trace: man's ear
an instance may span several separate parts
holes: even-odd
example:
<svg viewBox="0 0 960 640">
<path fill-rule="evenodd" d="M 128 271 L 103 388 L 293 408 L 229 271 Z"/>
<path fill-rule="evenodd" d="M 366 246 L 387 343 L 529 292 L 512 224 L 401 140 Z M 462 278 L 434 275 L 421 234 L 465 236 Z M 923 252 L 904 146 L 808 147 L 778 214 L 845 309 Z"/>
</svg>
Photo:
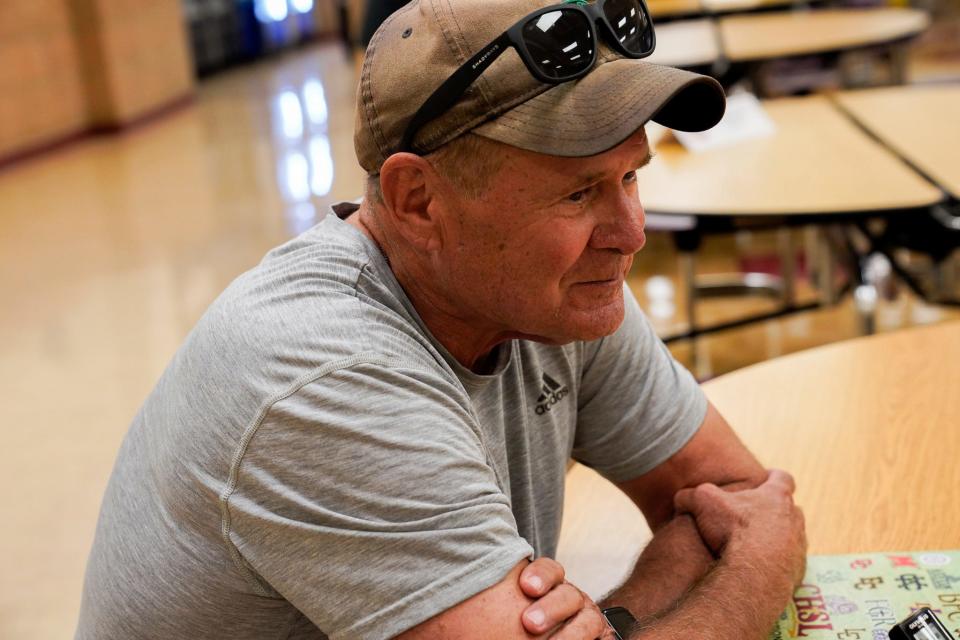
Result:
<svg viewBox="0 0 960 640">
<path fill-rule="evenodd" d="M 408 242 L 422 251 L 436 250 L 442 243 L 442 222 L 440 218 L 444 209 L 444 199 L 441 193 L 444 180 L 427 160 L 411 153 L 399 153 L 389 156 L 380 169 L 380 184 L 385 209 L 392 223 Z"/>
</svg>

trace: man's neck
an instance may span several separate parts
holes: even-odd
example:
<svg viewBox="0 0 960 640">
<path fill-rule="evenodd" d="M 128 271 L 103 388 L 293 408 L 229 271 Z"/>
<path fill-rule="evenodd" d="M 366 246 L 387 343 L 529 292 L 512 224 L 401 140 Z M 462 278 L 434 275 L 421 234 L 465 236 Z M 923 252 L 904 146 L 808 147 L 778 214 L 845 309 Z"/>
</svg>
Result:
<svg viewBox="0 0 960 640">
<path fill-rule="evenodd" d="M 478 374 L 491 373 L 495 367 L 498 353 L 497 346 L 517 336 L 491 329 L 485 331 L 477 325 L 476 319 L 456 313 L 444 297 L 424 285 L 437 280 L 422 265 L 422 261 L 404 256 L 402 250 L 393 251 L 394 243 L 384 241 L 382 228 L 372 221 L 373 213 L 365 202 L 358 211 L 346 218 L 346 222 L 361 231 L 377 245 L 386 258 L 397 280 L 432 335 L 461 365 Z"/>
</svg>

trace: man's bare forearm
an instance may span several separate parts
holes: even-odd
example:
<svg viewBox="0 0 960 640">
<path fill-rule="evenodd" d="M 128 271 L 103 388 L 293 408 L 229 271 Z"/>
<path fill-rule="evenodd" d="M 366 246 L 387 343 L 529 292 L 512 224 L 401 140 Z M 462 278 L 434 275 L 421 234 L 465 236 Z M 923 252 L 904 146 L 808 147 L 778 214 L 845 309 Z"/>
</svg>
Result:
<svg viewBox="0 0 960 640">
<path fill-rule="evenodd" d="M 636 631 L 628 637 L 632 640 L 767 640 L 777 619 L 788 603 L 793 590 L 793 584 L 785 571 L 732 560 L 728 557 L 718 561 L 702 580 L 670 611 L 656 620 L 641 621 Z"/>
<path fill-rule="evenodd" d="M 714 563 L 713 557 L 702 541 L 693 518 L 687 515 L 678 515 L 660 527 L 637 561 L 629 578 L 620 587 L 603 599 L 601 607 L 622 606 L 628 609 L 639 619 L 649 619 L 659 617 L 676 606 L 710 570 Z"/>
<path fill-rule="evenodd" d="M 766 640 L 776 620 L 790 600 L 794 587 L 804 576 L 806 552 L 803 512 L 793 503 L 794 481 L 788 473 L 773 470 L 763 484 L 755 489 L 731 493 L 709 484 L 679 492 L 674 498 L 678 512 L 692 514 L 704 545 L 719 557 L 703 578 L 671 610 L 663 612 L 654 620 L 641 620 L 640 628 L 628 637 L 632 640 Z"/>
<path fill-rule="evenodd" d="M 650 543 L 645 547 L 628 579 L 602 601 L 601 607 L 620 606 L 626 607 L 639 619 L 657 617 L 676 605 L 683 596 L 689 592 L 714 564 L 714 557 L 701 538 L 694 519 L 690 515 L 682 514 L 673 517 L 658 528 Z M 726 491 L 735 492 L 753 488 L 763 481 L 761 477 L 733 481 L 721 486 Z"/>
</svg>

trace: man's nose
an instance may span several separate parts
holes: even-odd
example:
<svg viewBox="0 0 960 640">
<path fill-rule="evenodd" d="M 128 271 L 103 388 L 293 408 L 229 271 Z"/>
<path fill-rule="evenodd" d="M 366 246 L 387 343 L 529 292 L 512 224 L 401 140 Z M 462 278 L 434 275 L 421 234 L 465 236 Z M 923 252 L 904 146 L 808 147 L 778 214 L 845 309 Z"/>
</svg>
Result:
<svg viewBox="0 0 960 640">
<path fill-rule="evenodd" d="M 624 255 L 631 255 L 642 249 L 645 243 L 644 227 L 645 223 L 645 213 L 639 199 L 625 194 L 619 194 L 607 207 L 594 231 L 590 245 L 596 249 L 613 249 Z"/>
</svg>

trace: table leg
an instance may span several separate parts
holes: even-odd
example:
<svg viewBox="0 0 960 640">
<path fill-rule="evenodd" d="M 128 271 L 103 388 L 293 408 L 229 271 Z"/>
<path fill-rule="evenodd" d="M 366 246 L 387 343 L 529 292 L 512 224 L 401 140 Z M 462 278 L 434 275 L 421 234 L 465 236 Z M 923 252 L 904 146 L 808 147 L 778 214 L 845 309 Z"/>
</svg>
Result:
<svg viewBox="0 0 960 640">
<path fill-rule="evenodd" d="M 872 284 L 864 284 L 857 287 L 854 292 L 854 299 L 860 323 L 861 335 L 870 335 L 875 333 L 876 321 L 876 312 L 878 293 L 876 287 Z"/>
<path fill-rule="evenodd" d="M 830 239 L 832 227 L 813 228 L 816 232 L 817 248 L 815 257 L 817 268 L 817 287 L 820 295 L 820 299 L 823 304 L 831 305 L 836 303 L 836 292 L 834 284 L 834 276 L 835 266 L 834 251 Z M 811 258 L 811 264 L 815 264 Z"/>
<path fill-rule="evenodd" d="M 890 66 L 890 73 L 892 84 L 897 85 L 905 84 L 907 81 L 908 55 L 907 47 L 903 45 L 892 47 L 889 54 Z"/>
<path fill-rule="evenodd" d="M 945 258 L 939 265 L 937 270 L 938 284 L 938 299 L 946 301 L 954 298 L 956 292 L 958 261 L 955 255 Z"/>
<path fill-rule="evenodd" d="M 788 228 L 783 228 L 778 230 L 778 241 L 781 257 L 781 299 L 784 307 L 793 307 L 795 300 L 795 264 L 796 260 L 793 248 L 792 231 Z"/>
<path fill-rule="evenodd" d="M 696 319 L 696 309 L 697 289 L 695 263 L 695 253 L 692 251 L 681 251 L 679 255 L 680 270 L 686 293 L 686 307 L 688 322 L 688 331 L 692 333 L 696 331 L 697 326 Z"/>
</svg>

